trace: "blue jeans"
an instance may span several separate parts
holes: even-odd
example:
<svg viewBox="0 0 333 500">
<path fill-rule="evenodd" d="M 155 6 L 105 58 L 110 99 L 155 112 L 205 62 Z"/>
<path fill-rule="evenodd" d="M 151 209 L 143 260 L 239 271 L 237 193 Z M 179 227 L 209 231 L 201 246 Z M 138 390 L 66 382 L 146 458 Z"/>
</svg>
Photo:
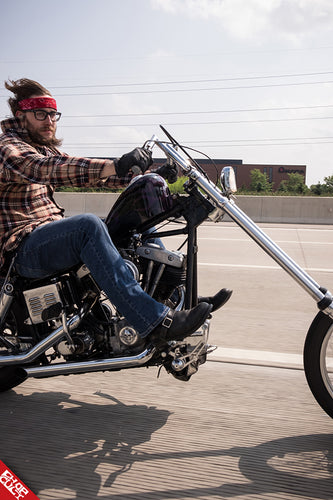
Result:
<svg viewBox="0 0 333 500">
<path fill-rule="evenodd" d="M 164 318 L 170 309 L 158 302 L 144 292 L 129 270 L 113 243 L 109 235 L 105 224 L 96 216 L 92 214 L 83 214 L 48 223 L 34 229 L 30 235 L 25 238 L 19 248 L 15 262 L 15 269 L 19 275 L 29 278 L 42 278 L 67 269 L 77 264 L 82 263 L 86 264 L 95 280 L 111 301 L 132 326 L 136 329 L 141 337 L 148 335 Z"/>
</svg>

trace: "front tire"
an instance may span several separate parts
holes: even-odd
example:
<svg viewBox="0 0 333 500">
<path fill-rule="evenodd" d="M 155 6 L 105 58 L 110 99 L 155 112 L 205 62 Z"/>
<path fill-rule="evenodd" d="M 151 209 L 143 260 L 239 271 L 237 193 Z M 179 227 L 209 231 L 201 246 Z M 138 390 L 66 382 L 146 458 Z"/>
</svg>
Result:
<svg viewBox="0 0 333 500">
<path fill-rule="evenodd" d="M 304 368 L 308 384 L 315 398 L 324 411 L 333 419 L 333 319 L 321 312 L 314 318 L 307 335 L 304 347 Z"/>
</svg>

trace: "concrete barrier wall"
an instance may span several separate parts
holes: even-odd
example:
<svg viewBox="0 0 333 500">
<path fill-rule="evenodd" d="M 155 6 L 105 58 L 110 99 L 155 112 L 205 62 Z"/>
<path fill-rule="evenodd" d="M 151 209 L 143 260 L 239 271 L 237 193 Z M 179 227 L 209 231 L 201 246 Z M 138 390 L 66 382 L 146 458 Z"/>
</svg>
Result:
<svg viewBox="0 0 333 500">
<path fill-rule="evenodd" d="M 256 222 L 289 223 L 314 224 L 333 224 L 333 197 L 311 197 L 273 196 L 238 196 L 236 202 L 240 209 L 244 211 L 248 216 Z M 112 193 L 67 193 L 57 192 L 55 195 L 56 202 L 65 208 L 65 212 L 67 216 L 83 213 L 93 213 L 101 217 L 105 217 L 120 194 Z M 227 216 L 224 220 L 230 220 Z"/>
<path fill-rule="evenodd" d="M 105 217 L 119 196 L 117 193 L 92 193 L 74 192 L 70 193 L 60 192 L 55 192 L 55 201 L 65 209 L 65 214 L 68 216 L 76 215 L 84 213 L 92 213 L 100 217 Z"/>
<path fill-rule="evenodd" d="M 333 224 L 333 197 L 303 197 L 283 196 L 279 197 L 261 196 L 238 196 L 236 202 L 239 207 L 250 217 L 256 222 L 295 223 L 312 224 Z"/>
</svg>

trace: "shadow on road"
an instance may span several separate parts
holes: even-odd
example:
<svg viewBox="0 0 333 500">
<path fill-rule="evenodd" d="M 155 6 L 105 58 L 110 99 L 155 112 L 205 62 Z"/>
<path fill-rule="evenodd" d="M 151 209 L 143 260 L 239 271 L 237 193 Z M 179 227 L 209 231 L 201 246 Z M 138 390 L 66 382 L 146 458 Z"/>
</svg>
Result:
<svg viewBox="0 0 333 500">
<path fill-rule="evenodd" d="M 37 393 L 24 396 L 11 391 L 1 395 L 0 424 L 1 446 L 0 459 L 20 477 L 37 495 L 45 490 L 67 491 L 64 498 L 89 499 L 96 498 L 101 487 L 110 488 L 108 498 L 115 500 L 141 500 L 177 498 L 195 498 L 205 495 L 227 497 L 284 493 L 286 498 L 293 494 L 315 499 L 331 500 L 333 489 L 333 443 L 331 434 L 316 434 L 288 437 L 263 443 L 253 447 L 234 447 L 227 449 L 199 449 L 195 451 L 172 452 L 172 443 L 175 437 L 170 435 L 170 448 L 157 453 L 143 453 L 135 448 L 139 445 L 150 441 L 152 434 L 166 425 L 170 411 L 142 405 L 127 405 L 107 394 L 99 394 L 98 404 L 73 400 L 69 394 L 59 392 Z M 172 489 L 163 489 L 140 493 L 141 488 L 134 494 L 117 494 L 112 486 L 117 477 L 128 472 L 133 464 L 147 462 L 147 474 L 149 474 L 149 462 L 180 459 L 187 460 L 212 457 L 227 456 L 239 458 L 239 471 L 243 477 L 241 481 L 217 486 L 197 488 L 181 488 L 181 468 L 176 474 Z M 101 474 L 97 472 L 98 467 L 103 467 L 103 483 Z"/>
</svg>

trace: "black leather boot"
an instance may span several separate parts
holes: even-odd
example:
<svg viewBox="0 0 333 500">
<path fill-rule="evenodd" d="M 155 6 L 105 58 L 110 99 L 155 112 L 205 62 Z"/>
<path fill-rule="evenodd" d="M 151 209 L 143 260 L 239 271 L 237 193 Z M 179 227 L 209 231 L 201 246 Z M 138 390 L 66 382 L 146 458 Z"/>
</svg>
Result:
<svg viewBox="0 0 333 500">
<path fill-rule="evenodd" d="M 200 303 L 204 302 L 212 305 L 212 312 L 213 312 L 220 308 L 228 301 L 232 294 L 232 290 L 225 288 L 223 288 L 213 296 L 205 297 L 198 297 L 198 303 Z"/>
<path fill-rule="evenodd" d="M 146 338 L 156 344 L 167 342 L 173 340 L 181 340 L 195 332 L 204 322 L 209 316 L 212 309 L 212 305 L 204 302 L 202 302 L 190 310 L 178 311 L 170 310 L 160 325 L 157 326 Z"/>
</svg>

